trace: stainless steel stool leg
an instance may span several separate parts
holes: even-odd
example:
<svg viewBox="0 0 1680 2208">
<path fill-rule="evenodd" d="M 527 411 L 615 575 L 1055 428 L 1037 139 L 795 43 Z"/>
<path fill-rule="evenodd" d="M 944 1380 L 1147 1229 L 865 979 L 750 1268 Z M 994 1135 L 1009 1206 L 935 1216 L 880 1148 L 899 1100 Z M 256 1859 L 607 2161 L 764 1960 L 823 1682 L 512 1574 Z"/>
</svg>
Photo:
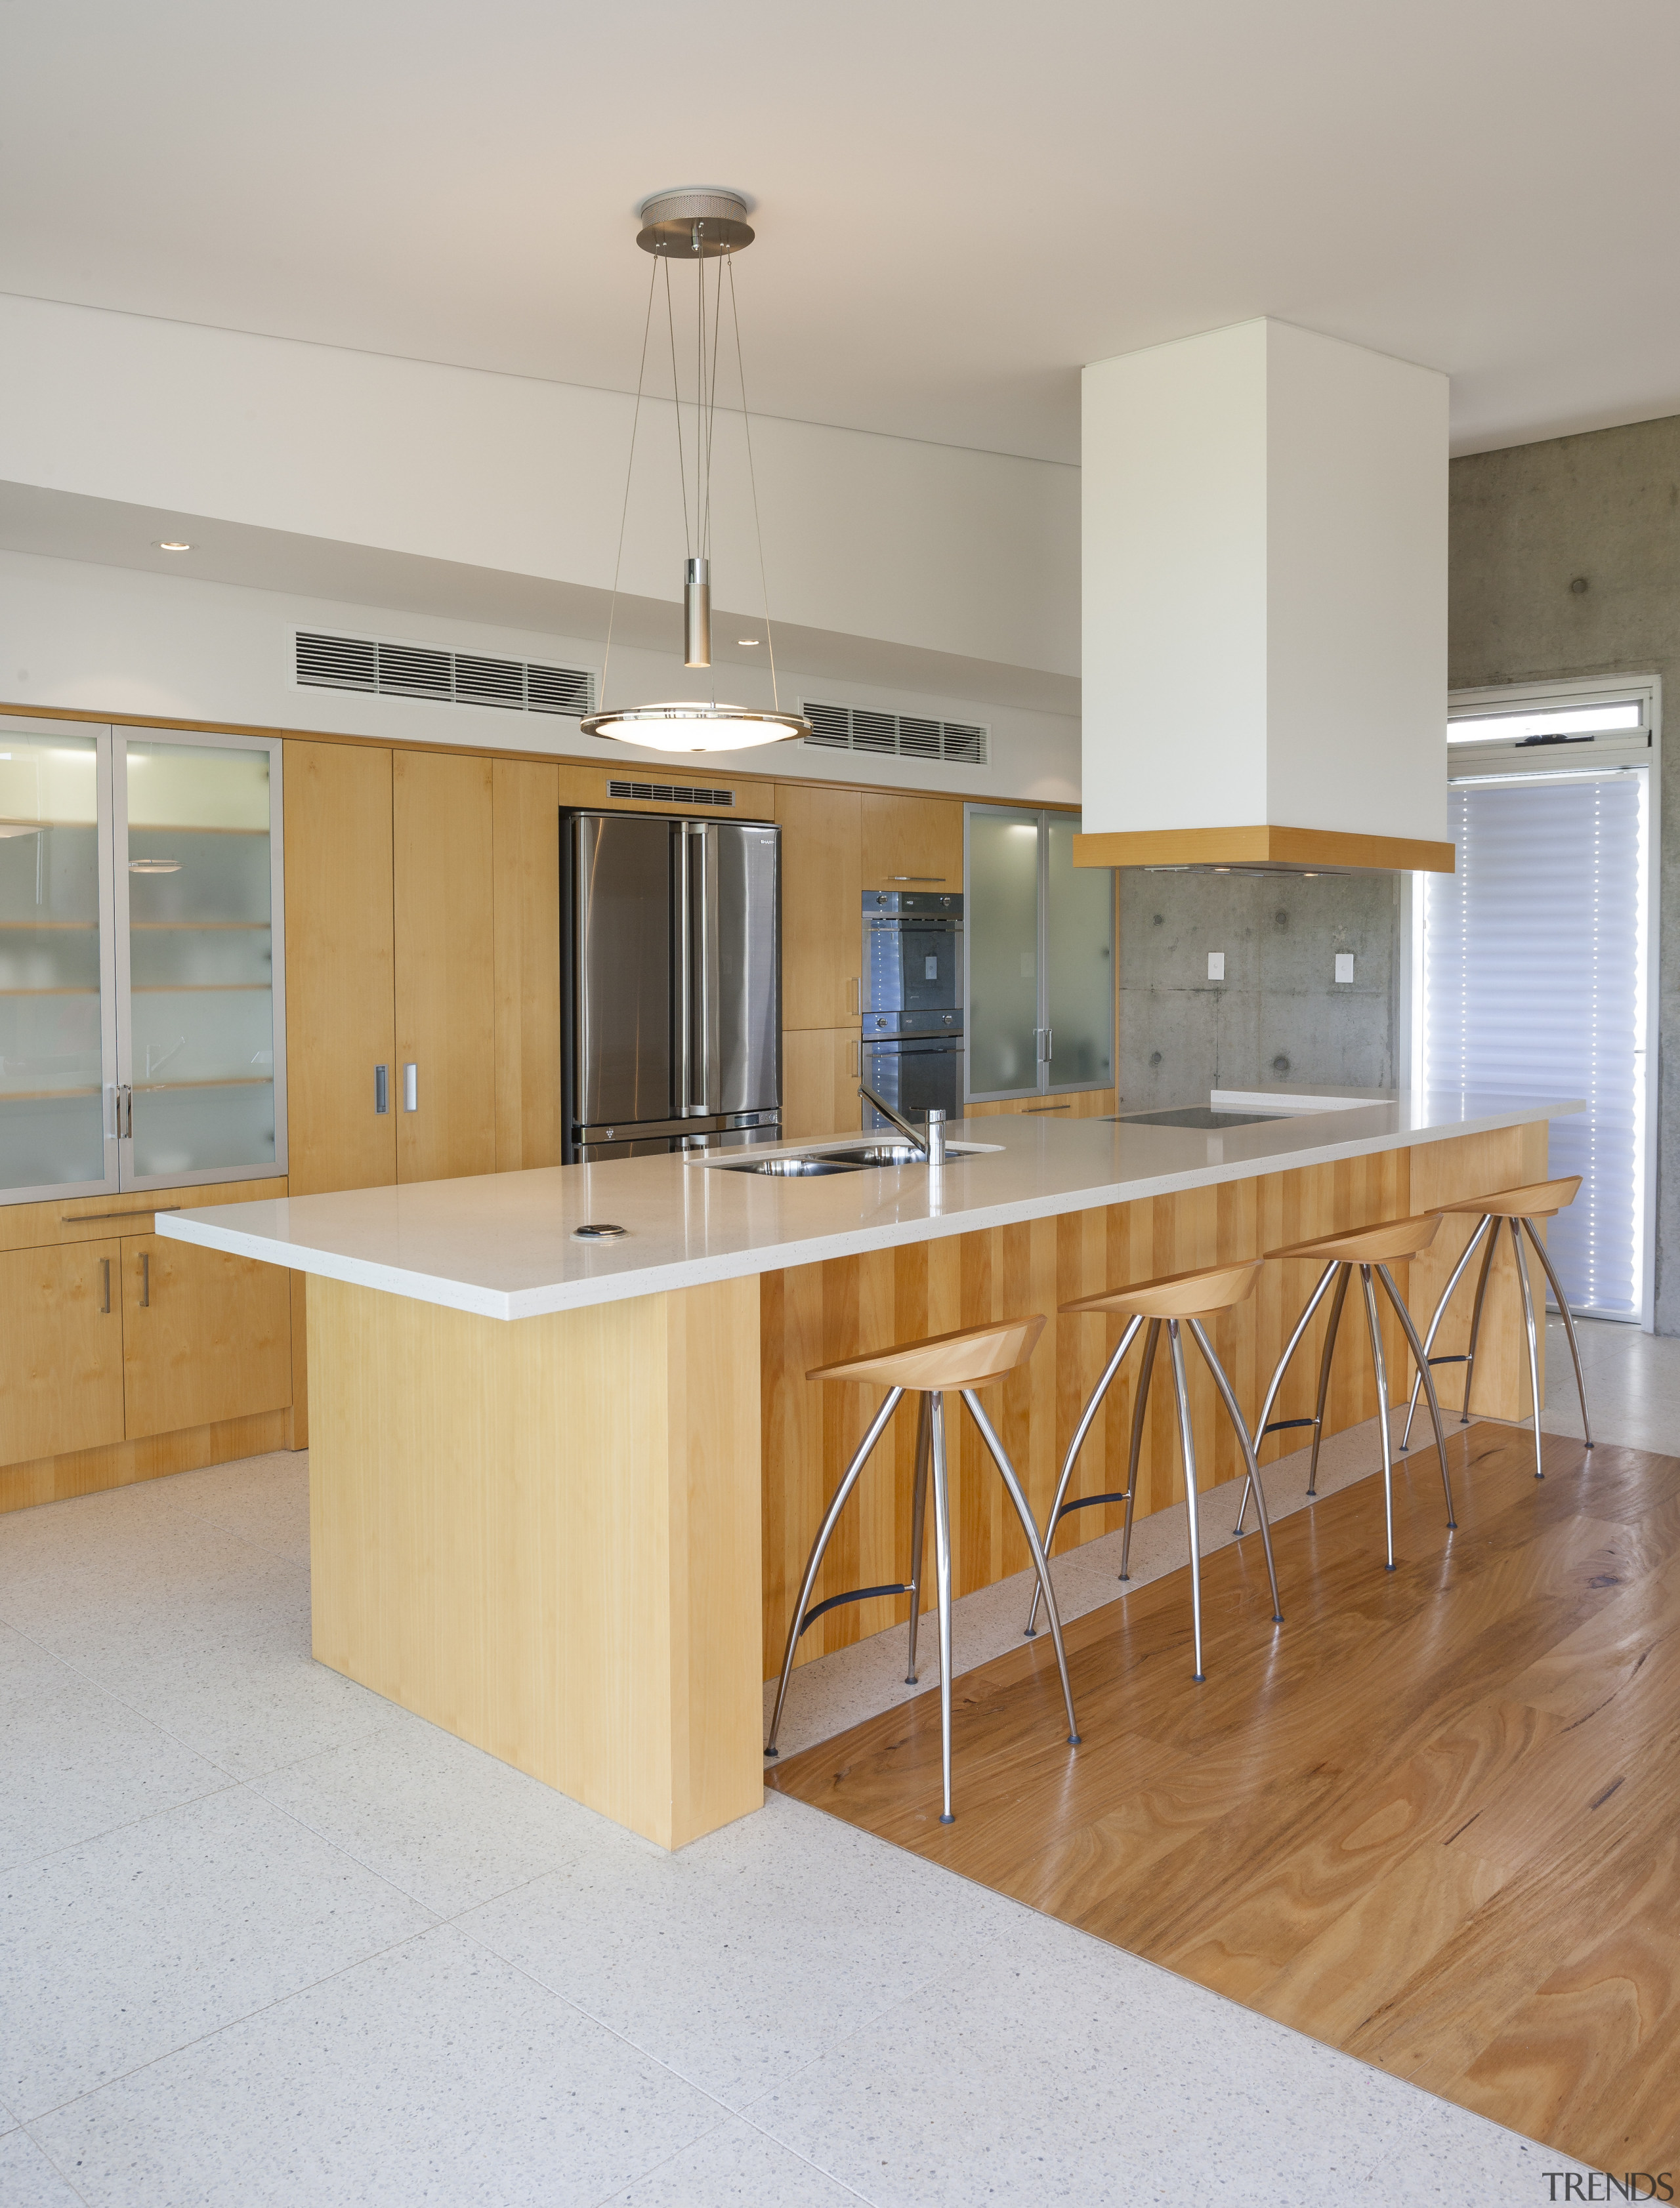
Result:
<svg viewBox="0 0 1680 2208">
<path fill-rule="evenodd" d="M 1143 1425 L 1161 1322 L 1150 1320 L 1137 1387 L 1129 1451 L 1121 1561 L 1118 1577 L 1122 1583 L 1129 1580 L 1129 1557 Z"/>
<path fill-rule="evenodd" d="M 824 1519 L 809 1557 L 791 1620 L 781 1678 L 765 1754 L 768 1758 L 777 1755 L 777 1742 L 799 1635 L 825 1550 L 844 1503 L 903 1395 L 902 1388 L 891 1389 L 850 1463 Z"/>
<path fill-rule="evenodd" d="M 1093 1420 L 1140 1327 L 1144 1323 L 1141 1317 L 1133 1317 L 1125 1328 L 1121 1339 L 1083 1411 L 1065 1459 L 1043 1545 L 1047 1557 L 1063 1513 L 1065 1496 L 1079 1453 Z M 1036 1618 L 1041 1592 L 1036 1583 L 1023 1637 L 1035 1637 Z M 1118 1499 L 1111 1497 L 1084 1498 L 1087 1503 Z"/>
<path fill-rule="evenodd" d="M 1314 1419 L 1307 1496 L 1317 1497 L 1316 1479 L 1334 1352 L 1352 1269 L 1347 1263 L 1340 1263 L 1341 1276 L 1332 1301 L 1322 1361 Z"/>
<path fill-rule="evenodd" d="M 1518 1219 L 1512 1217 L 1509 1222 L 1525 1322 L 1528 1365 L 1531 1384 L 1531 1404 L 1536 1479 L 1544 1479 L 1541 1449 L 1541 1420 L 1542 1403 L 1539 1392 L 1538 1340 L 1532 1291 Z"/>
<path fill-rule="evenodd" d="M 1330 1281 L 1339 1268 L 1335 1261 L 1328 1264 L 1305 1309 L 1273 1375 L 1254 1433 L 1252 1449 L 1257 1464 L 1257 1449 L 1266 1434 L 1269 1418 L 1286 1371 Z M 1255 1483 L 1252 1473 L 1245 1482 L 1234 1533 L 1240 1537 L 1245 1533 L 1247 1506 Z M 1282 1424 L 1299 1424 L 1312 1422 L 1295 1421 Z"/>
<path fill-rule="evenodd" d="M 964 1389 L 961 1395 L 986 1444 L 1006 1489 L 1027 1539 L 1040 1590 L 1044 1599 L 1063 1688 L 1068 1722 L 1070 1745 L 1079 1742 L 1059 1614 L 1049 1578 L 1047 1555 L 1017 1476 L 975 1391 Z"/>
<path fill-rule="evenodd" d="M 1471 1329 L 1467 1355 L 1461 1424 L 1469 1424 L 1471 1418 L 1471 1401 L 1475 1359 L 1489 1275 L 1499 1239 L 1497 1227 L 1489 1238 L 1479 1275 L 1473 1310 Z"/>
<path fill-rule="evenodd" d="M 908 1666 L 905 1684 L 917 1684 L 916 1658 L 921 1593 L 925 1557 L 925 1519 L 931 1440 L 931 1419 L 927 1394 L 925 1390 L 920 1395 L 913 1500 L 910 1567 L 911 1605 L 909 1625 Z"/>
<path fill-rule="evenodd" d="M 1425 1388 L 1431 1412 L 1444 1492 L 1449 1530 L 1455 1530 L 1455 1516 L 1437 1395 L 1427 1358 L 1426 1344 L 1420 1343 L 1411 1315 L 1400 1295 L 1386 1263 L 1375 1268 L 1396 1314 L 1418 1365 L 1419 1383 Z"/>
<path fill-rule="evenodd" d="M 1386 1538 L 1386 1569 L 1395 1569 L 1392 1484 L 1392 1448 L 1389 1431 L 1386 1365 L 1381 1341 L 1379 1317 L 1370 1263 L 1363 1263 L 1359 1267 L 1366 1309 L 1369 1335 L 1376 1377 L 1379 1431 L 1382 1444 Z"/>
<path fill-rule="evenodd" d="M 951 1647 L 951 1560 L 945 1432 L 943 1394 L 934 1391 L 930 1397 L 930 1408 L 940 1674 L 940 1706 L 943 1800 L 942 1823 L 953 1822 L 951 1757 L 952 1686 Z"/>
<path fill-rule="evenodd" d="M 1254 1492 L 1274 1606 L 1274 1622 L 1282 1622 L 1268 1519 L 1254 1447 L 1226 1373 L 1214 1353 L 1200 1322 L 1191 1317 L 1187 1323 L 1219 1392 L 1239 1439 L 1248 1473 L 1248 1485 Z"/>
<path fill-rule="evenodd" d="M 1581 1366 L 1574 1323 L 1561 1284 L 1533 1220 L 1526 1217 L 1521 1222 L 1535 1248 L 1551 1287 L 1564 1323 L 1574 1365 L 1583 1423 L 1585 1447 L 1589 1450 L 1594 1447 L 1587 1413 Z"/>
<path fill-rule="evenodd" d="M 1475 1251 L 1491 1222 L 1491 1215 L 1484 1215 L 1465 1246 L 1435 1310 L 1423 1345 L 1425 1362 L 1452 1296 Z M 1402 1453 L 1406 1451 L 1420 1391 L 1420 1377 L 1413 1382 L 1401 1445 Z M 1456 1361 L 1444 1358 L 1443 1362 Z"/>
<path fill-rule="evenodd" d="M 1181 1448 L 1185 1475 L 1191 1578 L 1192 1614 L 1195 1668 L 1193 1677 L 1197 1683 L 1204 1682 L 1197 1485 L 1194 1442 L 1179 1320 L 1169 1320 L 1167 1323 Z"/>
</svg>

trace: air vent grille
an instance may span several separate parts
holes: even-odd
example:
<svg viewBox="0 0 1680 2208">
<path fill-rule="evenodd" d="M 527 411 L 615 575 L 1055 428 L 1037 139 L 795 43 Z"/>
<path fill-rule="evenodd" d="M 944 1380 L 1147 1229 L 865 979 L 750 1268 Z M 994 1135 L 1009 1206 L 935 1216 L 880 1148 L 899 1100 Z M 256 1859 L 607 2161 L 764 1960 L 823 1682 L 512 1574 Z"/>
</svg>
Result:
<svg viewBox="0 0 1680 2208">
<path fill-rule="evenodd" d="M 607 786 L 609 797 L 733 809 L 736 801 L 734 789 L 714 789 L 610 778 Z"/>
<path fill-rule="evenodd" d="M 594 677 L 589 670 L 452 652 L 442 649 L 371 639 L 297 632 L 295 676 L 299 686 L 582 717 L 592 710 Z"/>
<path fill-rule="evenodd" d="M 805 699 L 801 707 L 813 730 L 805 743 L 864 754 L 978 765 L 988 763 L 989 729 L 983 725 L 959 723 L 875 710 L 826 704 Z"/>
</svg>

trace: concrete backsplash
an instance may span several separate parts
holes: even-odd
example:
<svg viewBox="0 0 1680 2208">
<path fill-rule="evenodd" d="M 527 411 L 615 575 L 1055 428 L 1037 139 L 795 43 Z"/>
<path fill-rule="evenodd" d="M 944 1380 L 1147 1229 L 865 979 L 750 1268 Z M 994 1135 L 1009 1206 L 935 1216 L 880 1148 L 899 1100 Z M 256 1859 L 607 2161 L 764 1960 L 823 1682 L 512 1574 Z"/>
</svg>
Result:
<svg viewBox="0 0 1680 2208">
<path fill-rule="evenodd" d="M 1401 968 L 1401 878 L 1397 875 L 1248 876 L 1126 870 L 1120 873 L 1118 1077 L 1123 1110 L 1204 1101 L 1211 1089 L 1287 1082 L 1386 1086 L 1394 1082 Z M 1334 961 L 1338 951 L 1353 955 L 1353 981 L 1337 984 Z M 1224 981 L 1207 979 L 1209 953 L 1224 953 Z"/>
</svg>

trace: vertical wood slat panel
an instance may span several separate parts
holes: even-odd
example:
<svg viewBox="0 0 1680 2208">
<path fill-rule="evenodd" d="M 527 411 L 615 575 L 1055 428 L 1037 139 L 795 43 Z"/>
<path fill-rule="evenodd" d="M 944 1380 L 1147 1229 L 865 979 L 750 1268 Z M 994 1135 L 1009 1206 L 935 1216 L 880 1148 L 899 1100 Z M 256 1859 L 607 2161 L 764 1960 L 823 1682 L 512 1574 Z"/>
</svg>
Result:
<svg viewBox="0 0 1680 2208">
<path fill-rule="evenodd" d="M 1057 1317 L 1058 1305 L 1126 1282 L 1251 1256 L 1335 1230 L 1399 1216 L 1460 1186 L 1511 1185 L 1529 1173 L 1534 1131 L 1520 1128 L 1235 1182 L 766 1275 L 762 1310 L 765 1458 L 764 1658 L 766 1677 L 778 1670 L 804 1560 L 826 1503 L 881 1399 L 878 1390 L 807 1382 L 806 1371 L 883 1345 L 1041 1310 L 1049 1321 L 1029 1367 L 981 1395 L 1023 1483 L 1041 1530 L 1047 1521 L 1063 1458 L 1083 1407 L 1120 1336 L 1120 1323 L 1094 1316 Z M 908 1400 L 862 1479 L 825 1560 L 816 1596 L 907 1579 L 915 1422 Z M 963 1594 L 1026 1568 L 1029 1554 L 981 1439 L 958 1401 L 949 1404 L 955 1586 Z M 1251 1419 L 1318 1270 L 1293 1263 L 1264 1267 L 1255 1295 L 1209 1325 L 1209 1337 Z M 1371 1419 L 1377 1407 L 1357 1275 L 1344 1309 L 1326 1415 L 1329 1433 Z M 1154 1383 L 1139 1474 L 1138 1515 L 1167 1507 L 1184 1495 L 1165 1342 Z M 1084 1447 L 1073 1492 L 1123 1488 L 1139 1352 L 1135 1347 Z M 1200 1479 L 1210 1485 L 1238 1476 L 1241 1454 L 1197 1351 L 1185 1343 Z M 801 1662 L 908 1619 L 908 1597 L 845 1605 L 818 1620 L 801 1642 Z M 1291 1366 L 1273 1417 L 1311 1417 L 1329 1299 Z M 1124 1511 L 1111 1504 L 1077 1513 L 1061 1529 L 1058 1553 L 1119 1527 Z M 1383 1337 L 1392 1400 L 1404 1401 L 1413 1372 L 1399 1327 L 1385 1311 Z M 1422 1329 L 1436 1293 L 1423 1269 L 1395 1275 Z M 1277 1435 L 1260 1452 L 1264 1463 L 1301 1446 L 1300 1432 Z M 933 1602 L 931 1524 L 923 1607 Z"/>
</svg>

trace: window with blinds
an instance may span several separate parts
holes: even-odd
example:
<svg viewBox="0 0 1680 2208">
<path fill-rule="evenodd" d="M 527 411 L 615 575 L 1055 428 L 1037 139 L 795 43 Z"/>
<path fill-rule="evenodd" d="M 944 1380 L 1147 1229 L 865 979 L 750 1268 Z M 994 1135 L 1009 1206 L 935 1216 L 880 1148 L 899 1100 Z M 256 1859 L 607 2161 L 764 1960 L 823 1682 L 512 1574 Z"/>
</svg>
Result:
<svg viewBox="0 0 1680 2208">
<path fill-rule="evenodd" d="M 1646 1143 L 1648 773 L 1629 771 L 1500 776 L 1455 783 L 1449 794 L 1450 825 L 1459 859 L 1455 875 L 1423 877 L 1416 953 L 1419 965 L 1419 1072 L 1425 1088 L 1461 1092 L 1585 1098 L 1586 1111 L 1551 1123 L 1551 1173 L 1583 1176 L 1578 1199 L 1551 1223 L 1548 1244 L 1573 1311 L 1637 1321 L 1643 1304 Z"/>
</svg>

